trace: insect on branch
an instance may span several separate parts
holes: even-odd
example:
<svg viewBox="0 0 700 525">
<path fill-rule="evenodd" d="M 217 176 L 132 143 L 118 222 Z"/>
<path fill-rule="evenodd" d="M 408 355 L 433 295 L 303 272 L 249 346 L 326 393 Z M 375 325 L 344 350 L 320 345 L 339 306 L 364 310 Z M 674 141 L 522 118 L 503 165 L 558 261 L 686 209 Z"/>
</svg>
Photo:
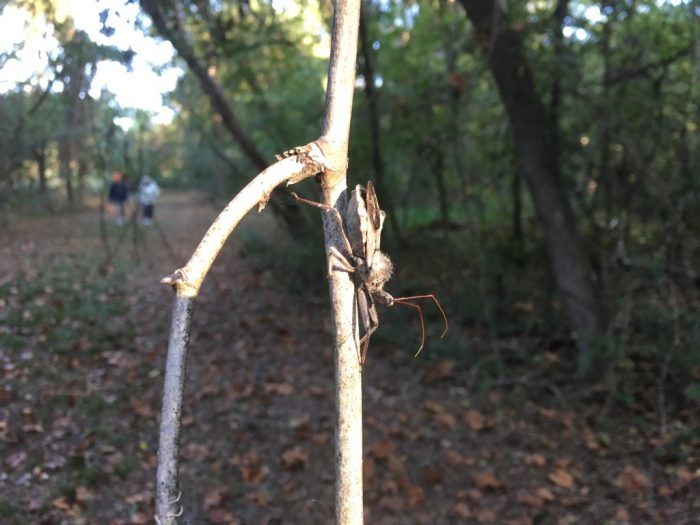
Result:
<svg viewBox="0 0 700 525">
<path fill-rule="evenodd" d="M 328 253 L 328 268 L 329 276 L 333 267 L 331 260 L 331 256 L 337 260 L 340 269 L 352 274 L 355 285 L 356 300 L 364 334 L 360 340 L 360 364 L 364 364 L 368 351 L 370 338 L 379 325 L 379 319 L 376 307 L 377 303 L 387 307 L 399 304 L 418 309 L 421 328 L 421 342 L 415 357 L 419 355 L 425 345 L 425 324 L 421 306 L 412 301 L 423 299 L 431 299 L 437 306 L 444 320 L 445 329 L 440 337 L 444 337 L 448 330 L 448 322 L 447 315 L 434 294 L 428 294 L 400 297 L 396 298 L 383 289 L 393 273 L 393 265 L 388 255 L 380 250 L 381 234 L 386 214 L 380 207 L 374 187 L 370 180 L 365 188 L 358 184 L 352 192 L 344 215 L 337 209 L 331 206 L 303 198 L 292 191 L 291 195 L 298 201 L 330 212 L 338 223 L 345 254 L 333 246 Z"/>
</svg>

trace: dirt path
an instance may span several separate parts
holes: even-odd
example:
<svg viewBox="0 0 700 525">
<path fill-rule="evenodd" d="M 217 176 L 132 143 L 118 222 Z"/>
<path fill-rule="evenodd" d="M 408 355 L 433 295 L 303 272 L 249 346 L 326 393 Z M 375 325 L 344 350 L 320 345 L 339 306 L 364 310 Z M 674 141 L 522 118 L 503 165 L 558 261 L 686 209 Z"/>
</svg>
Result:
<svg viewBox="0 0 700 525">
<path fill-rule="evenodd" d="M 0 356 L 4 377 L 0 398 L 0 523 L 138 524 L 151 522 L 158 414 L 172 292 L 157 281 L 185 261 L 216 212 L 195 194 L 166 194 L 156 214 L 170 245 L 164 245 L 155 229 L 106 227 L 111 244 L 122 238 L 121 246 L 108 269 L 96 211 L 16 222 L 3 236 L 0 254 Z M 376 524 L 435 524 L 700 523 L 693 495 L 698 489 L 697 434 L 679 443 L 658 439 L 643 410 L 604 427 L 592 427 L 599 405 L 571 397 L 576 386 L 556 383 L 557 355 L 509 341 L 501 342 L 504 355 L 540 361 L 548 379 L 515 381 L 500 388 L 474 389 L 471 362 L 427 357 L 413 361 L 406 350 L 378 337 L 365 369 L 365 465 L 366 523 Z M 266 214 L 246 222 L 218 259 L 197 303 L 191 344 L 182 447 L 183 523 L 329 525 L 333 520 L 333 375 L 325 288 L 297 296 L 276 284 L 275 275 L 239 246 L 259 235 L 282 238 Z M 386 324 L 413 331 L 407 319 L 390 314 Z M 456 321 L 452 338 L 469 336 Z M 686 430 L 693 424 L 679 420 Z"/>
</svg>

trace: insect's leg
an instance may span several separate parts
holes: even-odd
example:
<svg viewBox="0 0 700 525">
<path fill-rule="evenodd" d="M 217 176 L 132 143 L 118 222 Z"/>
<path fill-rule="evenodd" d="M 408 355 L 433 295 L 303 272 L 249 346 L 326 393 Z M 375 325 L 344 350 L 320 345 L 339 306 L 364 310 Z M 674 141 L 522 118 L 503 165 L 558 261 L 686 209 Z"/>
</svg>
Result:
<svg viewBox="0 0 700 525">
<path fill-rule="evenodd" d="M 445 328 L 440 338 L 443 338 L 446 334 L 448 330 L 448 320 L 446 314 L 444 310 L 437 299 L 433 294 L 427 294 L 425 295 L 419 295 L 402 297 L 394 298 L 394 301 L 399 302 L 403 304 L 413 304 L 406 301 L 409 301 L 419 299 L 431 299 L 435 303 L 439 310 L 443 318 Z"/>
<path fill-rule="evenodd" d="M 358 288 L 356 294 L 360 316 L 365 334 L 360 340 L 361 351 L 360 358 L 360 366 L 364 365 L 367 355 L 370 338 L 373 333 L 378 328 L 378 317 L 375 304 L 371 295 L 363 288 Z"/>
<path fill-rule="evenodd" d="M 424 321 L 422 313 L 422 308 L 417 304 L 412 303 L 407 301 L 402 298 L 394 298 L 394 304 L 403 304 L 417 309 L 419 314 L 420 321 L 421 327 L 421 343 L 417 351 L 413 357 L 417 357 L 423 349 L 425 341 L 425 328 Z"/>
<path fill-rule="evenodd" d="M 352 255 L 353 253 L 351 245 L 346 233 L 345 230 L 342 218 L 339 211 L 333 207 L 325 204 L 300 197 L 294 192 L 290 192 L 291 194 L 296 200 L 310 205 L 325 210 L 330 211 L 335 218 L 336 218 L 343 241 L 344 247 L 348 255 Z"/>
<path fill-rule="evenodd" d="M 333 269 L 334 269 L 332 257 L 339 263 L 339 268 L 349 273 L 354 273 L 355 269 L 350 261 L 335 247 L 331 247 L 329 251 L 328 262 L 328 276 L 330 277 Z"/>
</svg>

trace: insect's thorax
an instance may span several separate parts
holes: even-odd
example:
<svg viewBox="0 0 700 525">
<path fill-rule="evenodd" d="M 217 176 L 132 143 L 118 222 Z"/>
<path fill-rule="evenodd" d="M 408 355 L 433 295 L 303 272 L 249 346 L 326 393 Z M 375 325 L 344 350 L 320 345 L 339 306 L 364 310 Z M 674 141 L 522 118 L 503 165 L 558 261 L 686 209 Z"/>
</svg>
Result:
<svg viewBox="0 0 700 525">
<path fill-rule="evenodd" d="M 389 257 L 384 253 L 380 251 L 375 251 L 370 265 L 366 271 L 365 283 L 370 293 L 375 293 L 382 290 L 386 282 L 391 278 L 393 271 L 393 265 Z"/>
</svg>

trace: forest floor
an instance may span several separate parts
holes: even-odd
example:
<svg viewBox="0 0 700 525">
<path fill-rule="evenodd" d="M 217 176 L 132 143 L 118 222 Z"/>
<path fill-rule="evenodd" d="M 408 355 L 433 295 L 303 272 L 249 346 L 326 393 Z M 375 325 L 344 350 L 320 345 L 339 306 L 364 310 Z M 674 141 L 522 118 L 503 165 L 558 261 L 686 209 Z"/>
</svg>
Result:
<svg viewBox="0 0 700 525">
<path fill-rule="evenodd" d="M 700 523 L 700 465 L 698 417 L 683 411 L 668 416 L 661 434 L 658 413 L 647 402 L 632 403 L 629 410 L 611 407 L 602 384 L 583 389 L 559 353 L 534 342 L 512 338 L 472 345 L 472 354 L 430 351 L 439 344 L 431 340 L 418 360 L 390 339 L 375 338 L 364 370 L 366 523 L 373 524 L 591 524 Z M 98 210 L 89 208 L 67 214 L 12 220 L 0 233 L 0 360 L 3 378 L 0 390 L 0 522 L 7 524 L 143 524 L 152 522 L 158 422 L 172 291 L 157 282 L 184 262 L 217 212 L 194 193 L 170 193 L 159 204 L 157 214 L 167 246 L 155 227 L 106 225 L 102 237 Z M 325 286 L 301 295 L 279 284 L 274 274 L 238 248 L 246 230 L 281 237 L 267 212 L 247 220 L 222 251 L 197 303 L 191 342 L 181 448 L 183 523 L 330 525 L 333 521 L 333 446 L 334 404 L 330 324 Z M 481 388 L 473 381 L 474 367 L 495 349 L 508 366 L 502 380 Z M 410 311 L 405 317 L 387 317 L 381 327 L 401 322 L 403 331 L 419 331 Z M 451 318 L 451 341 L 471 339 L 470 328 Z M 107 259 L 104 238 L 119 249 Z"/>
</svg>

